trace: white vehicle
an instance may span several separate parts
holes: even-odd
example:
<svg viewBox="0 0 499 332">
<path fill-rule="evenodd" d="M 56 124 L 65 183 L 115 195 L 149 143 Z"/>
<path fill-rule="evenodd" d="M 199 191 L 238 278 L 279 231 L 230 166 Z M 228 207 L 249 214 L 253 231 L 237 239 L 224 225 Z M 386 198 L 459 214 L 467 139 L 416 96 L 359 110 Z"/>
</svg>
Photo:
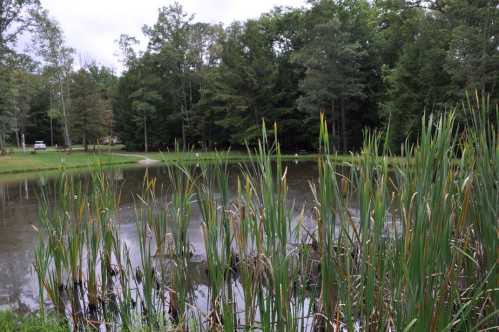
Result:
<svg viewBox="0 0 499 332">
<path fill-rule="evenodd" d="M 34 148 L 34 150 L 46 150 L 47 147 L 45 143 L 43 142 L 45 141 L 35 141 Z"/>
</svg>

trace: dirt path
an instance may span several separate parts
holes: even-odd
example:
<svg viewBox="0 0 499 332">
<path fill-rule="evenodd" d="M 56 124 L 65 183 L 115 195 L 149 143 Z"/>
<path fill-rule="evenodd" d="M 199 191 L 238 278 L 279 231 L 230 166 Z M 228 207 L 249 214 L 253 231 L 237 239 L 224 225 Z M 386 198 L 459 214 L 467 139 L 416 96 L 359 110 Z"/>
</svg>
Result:
<svg viewBox="0 0 499 332">
<path fill-rule="evenodd" d="M 112 153 L 115 155 L 121 156 L 125 156 L 129 157 L 130 156 L 140 158 L 142 159 L 138 161 L 139 164 L 144 165 L 150 165 L 155 164 L 160 162 L 160 161 L 155 159 L 151 159 L 146 156 L 138 154 L 134 154 L 116 153 Z"/>
</svg>

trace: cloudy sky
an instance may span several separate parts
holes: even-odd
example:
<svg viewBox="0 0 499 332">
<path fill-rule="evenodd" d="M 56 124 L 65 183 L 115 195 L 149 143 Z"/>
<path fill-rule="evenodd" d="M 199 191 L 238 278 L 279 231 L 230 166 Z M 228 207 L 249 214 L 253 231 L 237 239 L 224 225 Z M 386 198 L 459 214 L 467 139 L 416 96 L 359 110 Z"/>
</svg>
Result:
<svg viewBox="0 0 499 332">
<path fill-rule="evenodd" d="M 170 5 L 175 0 L 41 0 L 43 6 L 49 10 L 51 16 L 59 22 L 64 31 L 68 45 L 77 49 L 78 54 L 76 58 L 77 63 L 80 56 L 114 68 L 119 71 L 119 63 L 116 57 L 117 48 L 114 42 L 120 34 L 124 33 L 138 37 L 145 44 L 141 29 L 144 24 L 152 25 L 156 20 L 158 7 Z M 306 0 L 181 0 L 180 2 L 188 13 L 195 14 L 195 20 L 213 23 L 221 22 L 227 24 L 235 20 L 244 20 L 250 18 L 256 18 L 262 13 L 269 11 L 275 6 L 283 6 L 300 7 L 305 5 Z"/>
</svg>

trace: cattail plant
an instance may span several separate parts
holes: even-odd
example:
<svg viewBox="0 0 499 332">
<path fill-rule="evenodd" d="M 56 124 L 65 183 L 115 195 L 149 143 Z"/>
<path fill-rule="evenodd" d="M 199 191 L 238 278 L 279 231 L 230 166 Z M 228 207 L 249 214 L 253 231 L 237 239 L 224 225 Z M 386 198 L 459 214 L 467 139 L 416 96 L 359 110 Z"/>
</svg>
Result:
<svg viewBox="0 0 499 332">
<path fill-rule="evenodd" d="M 262 136 L 254 150 L 248 148 L 249 163 L 239 163 L 235 183 L 231 182 L 227 155 L 216 153 L 211 161 L 196 167 L 190 159 L 167 165 L 168 180 L 163 183 L 146 173 L 143 192 L 136 196 L 136 226 L 139 260 L 135 262 L 130 248 L 121 238 L 117 212 L 120 202 L 120 190 L 99 167 L 87 180 L 63 174 L 53 189 L 56 201 L 53 205 L 42 192 L 33 266 L 38 279 L 40 310 L 43 317 L 52 307 L 45 307 L 45 299 L 49 300 L 57 313 L 71 323 L 74 330 L 126 330 L 299 331 L 473 331 L 497 329 L 497 212 L 499 197 L 497 133 L 499 109 L 492 109 L 488 98 L 467 98 L 459 124 L 454 111 L 439 116 L 424 115 L 417 144 L 404 143 L 402 155 L 394 157 L 388 149 L 389 133 L 365 132 L 363 149 L 340 164 L 330 150 L 330 136 L 325 116 L 320 116 L 318 176 L 309 182 L 314 202 L 298 211 L 288 197 L 288 171 L 277 140 L 277 126 L 272 127 L 273 138 L 262 123 Z M 205 256 L 192 251 L 189 233 L 196 207 L 200 210 Z M 196 284 L 193 277 L 196 263 L 205 279 L 207 288 Z M 206 308 L 199 308 L 203 289 L 207 289 Z M 193 262 L 193 255 L 206 259 L 200 264 Z"/>
</svg>

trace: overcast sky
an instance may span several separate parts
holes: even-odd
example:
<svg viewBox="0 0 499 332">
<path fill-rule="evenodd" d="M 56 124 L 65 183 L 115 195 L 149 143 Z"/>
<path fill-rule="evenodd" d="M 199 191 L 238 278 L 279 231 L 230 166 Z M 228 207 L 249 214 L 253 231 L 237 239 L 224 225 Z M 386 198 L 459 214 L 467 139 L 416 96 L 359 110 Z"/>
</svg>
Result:
<svg viewBox="0 0 499 332">
<path fill-rule="evenodd" d="M 41 0 L 43 6 L 49 10 L 51 16 L 59 22 L 65 34 L 67 44 L 77 50 L 78 54 L 96 61 L 100 64 L 112 67 L 119 71 L 120 66 L 116 56 L 117 48 L 114 42 L 123 33 L 138 37 L 145 44 L 141 29 L 144 24 L 152 25 L 156 21 L 159 7 L 166 6 L 174 2 L 174 0 Z M 222 22 L 226 25 L 235 20 L 244 20 L 250 18 L 257 18 L 261 14 L 270 10 L 275 6 L 283 6 L 300 7 L 305 5 L 306 0 L 184 0 L 179 2 L 184 6 L 184 10 L 191 14 L 195 14 L 195 21 L 214 23 Z M 79 56 L 75 57 L 77 64 Z"/>
</svg>

